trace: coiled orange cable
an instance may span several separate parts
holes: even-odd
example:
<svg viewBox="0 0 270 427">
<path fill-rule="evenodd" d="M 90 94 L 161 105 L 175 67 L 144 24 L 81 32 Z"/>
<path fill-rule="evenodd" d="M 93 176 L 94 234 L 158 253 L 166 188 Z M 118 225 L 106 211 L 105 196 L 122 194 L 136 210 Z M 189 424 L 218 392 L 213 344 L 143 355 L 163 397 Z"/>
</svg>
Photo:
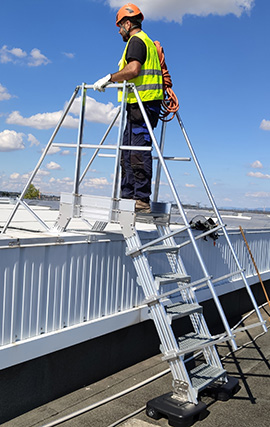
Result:
<svg viewBox="0 0 270 427">
<path fill-rule="evenodd" d="M 179 108 L 179 103 L 177 97 L 172 89 L 172 80 L 166 65 L 164 51 L 159 41 L 155 41 L 154 43 L 157 49 L 158 54 L 161 66 L 162 75 L 163 79 L 163 85 L 164 99 L 162 103 L 160 115 L 160 119 L 165 122 L 167 122 L 173 119 L 175 115 Z M 168 117 L 171 113 L 172 117 Z"/>
</svg>

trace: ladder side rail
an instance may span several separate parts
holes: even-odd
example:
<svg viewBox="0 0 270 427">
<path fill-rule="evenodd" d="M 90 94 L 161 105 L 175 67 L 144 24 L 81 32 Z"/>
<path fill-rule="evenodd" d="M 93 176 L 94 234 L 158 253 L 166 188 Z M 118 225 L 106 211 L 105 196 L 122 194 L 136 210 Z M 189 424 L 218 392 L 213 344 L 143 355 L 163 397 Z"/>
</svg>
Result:
<svg viewBox="0 0 270 427">
<path fill-rule="evenodd" d="M 166 312 L 164 306 L 159 303 L 156 303 L 150 306 L 151 313 L 158 334 L 161 342 L 162 350 L 163 354 L 173 353 L 177 355 L 179 351 L 179 346 L 171 328 L 169 324 Z M 153 295 L 154 292 L 158 293 L 154 286 L 154 279 L 150 269 L 147 258 L 145 254 L 141 254 L 137 257 L 133 258 L 133 262 L 141 285 L 143 288 L 146 298 Z M 183 360 L 178 356 L 173 360 L 169 360 L 170 368 L 172 373 L 173 379 L 181 379 L 188 383 L 189 386 L 188 391 L 188 400 L 196 404 L 197 402 L 197 393 L 193 388 Z M 136 230 L 134 235 L 126 239 L 127 247 L 130 248 L 134 246 L 138 246 L 140 243 L 140 239 Z"/>
<path fill-rule="evenodd" d="M 205 232 L 201 233 L 193 238 L 196 240 L 198 240 L 207 236 L 219 230 L 224 227 L 221 225 L 219 225 Z M 179 249 L 191 243 L 191 240 L 188 240 L 178 245 Z"/>
<path fill-rule="evenodd" d="M 198 313 L 190 314 L 190 319 L 195 331 L 199 334 L 202 333 L 210 338 L 211 334 L 209 330 L 206 322 L 204 316 Z M 206 347 L 203 351 L 205 358 L 209 363 L 222 368 L 222 365 L 216 349 L 215 347 Z M 170 254 L 167 255 L 169 263 L 171 264 L 172 268 L 176 267 L 177 271 L 187 276 L 187 272 L 179 252 L 178 251 L 178 255 Z M 198 303 L 198 299 L 192 287 L 181 290 L 179 286 L 179 290 L 182 296 L 183 300 L 189 303 Z M 163 234 L 168 235 L 170 234 L 170 226 L 157 226 L 158 233 L 161 235 Z M 174 246 L 176 243 L 174 237 L 170 235 L 169 240 L 170 244 Z"/>
<path fill-rule="evenodd" d="M 81 106 L 80 111 L 79 126 L 77 140 L 76 160 L 75 165 L 75 171 L 73 189 L 73 194 L 78 196 L 79 192 L 79 187 L 80 183 L 79 176 L 80 178 L 81 156 L 81 152 L 82 148 L 81 146 L 83 139 L 84 120 L 85 112 L 86 98 L 86 94 L 87 90 L 85 88 L 85 83 L 82 83 L 81 90 Z"/>
<path fill-rule="evenodd" d="M 63 112 L 61 117 L 53 133 L 36 166 L 29 178 L 15 206 L 7 220 L 0 234 L 4 234 L 15 214 L 29 186 L 32 182 L 40 167 L 50 148 L 54 139 L 58 132 L 74 101 L 81 86 L 77 86 L 74 91 L 68 103 L 66 108 Z"/>
<path fill-rule="evenodd" d="M 131 255 L 136 252 L 139 251 L 143 251 L 150 247 L 155 245 L 170 238 L 170 237 L 181 233 L 182 232 L 187 230 L 189 228 L 187 227 L 182 227 L 182 228 L 178 230 L 172 231 L 167 235 L 159 235 L 161 236 L 144 244 L 139 247 L 139 248 L 133 249 L 126 254 Z M 174 247 L 178 247 L 179 246 L 175 243 Z"/>
<path fill-rule="evenodd" d="M 176 189 L 165 162 L 162 156 L 152 128 L 149 120 L 144 108 L 136 87 L 134 84 L 132 84 L 134 93 L 136 97 L 139 106 L 147 127 L 156 150 L 158 155 L 165 174 L 168 180 L 168 182 L 176 202 L 180 213 L 184 221 L 184 225 L 188 227 L 189 224 L 180 200 L 177 193 Z M 228 336 L 232 336 L 232 333 L 224 312 L 211 280 L 208 280 L 207 283 L 210 290 L 215 303 Z M 187 230 L 195 252 L 205 277 L 208 277 L 209 275 L 204 262 L 202 258 L 190 227 Z M 233 349 L 237 349 L 236 341 L 233 338 L 231 342 Z"/>
<path fill-rule="evenodd" d="M 156 202 L 158 201 L 159 187 L 160 183 L 161 171 L 161 164 L 159 159 L 158 157 L 158 161 L 156 169 L 156 174 L 155 185 L 154 190 L 153 201 Z M 164 122 L 163 120 L 162 125 L 160 141 L 160 150 L 163 156 L 164 147 L 165 143 L 165 137 L 167 122 Z"/>
<path fill-rule="evenodd" d="M 233 247 L 229 237 L 224 223 L 218 209 L 204 175 L 203 173 L 196 155 L 189 138 L 186 132 L 182 121 L 180 117 L 179 112 L 177 112 L 176 115 L 178 122 L 183 133 L 185 139 L 190 151 L 196 167 L 200 176 L 210 202 L 212 206 L 217 217 L 219 223 L 222 227 L 225 238 L 233 256 L 235 262 L 237 266 L 238 270 L 243 270 L 242 269 L 235 251 Z M 259 318 L 260 322 L 264 322 L 260 312 L 256 301 L 250 287 L 248 283 L 245 275 L 243 271 L 240 273 L 244 284 L 246 288 L 254 308 L 258 318 Z M 264 324 L 263 328 L 264 332 L 268 332 L 266 327 Z"/>
<path fill-rule="evenodd" d="M 120 178 L 120 164 L 121 158 L 120 151 L 119 147 L 122 145 L 123 139 L 124 129 L 126 118 L 126 114 L 127 92 L 128 88 L 127 85 L 127 81 L 124 81 L 123 85 L 121 85 L 123 91 L 122 96 L 121 107 L 120 122 L 118 134 L 117 146 L 118 148 L 116 152 L 115 166 L 114 173 L 114 178 L 112 192 L 112 199 L 114 200 L 120 197 L 120 186 L 121 185 Z"/>
<path fill-rule="evenodd" d="M 120 107 L 118 107 L 117 113 L 111 122 L 104 135 L 101 140 L 99 145 L 102 146 L 105 141 L 111 130 L 115 124 L 120 114 Z M 79 180 L 79 185 L 82 182 L 85 176 L 99 152 L 99 148 L 97 148 L 93 154 L 91 158 L 81 176 Z"/>
</svg>

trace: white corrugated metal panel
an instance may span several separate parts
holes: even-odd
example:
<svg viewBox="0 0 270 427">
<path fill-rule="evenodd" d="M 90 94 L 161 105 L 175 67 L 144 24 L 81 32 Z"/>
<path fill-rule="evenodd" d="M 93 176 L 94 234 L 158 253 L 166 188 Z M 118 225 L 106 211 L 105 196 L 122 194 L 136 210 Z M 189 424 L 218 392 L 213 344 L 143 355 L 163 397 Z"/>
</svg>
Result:
<svg viewBox="0 0 270 427">
<path fill-rule="evenodd" d="M 28 247 L 20 247 L 1 250 L 0 283 L 1 314 L 0 321 L 0 344 L 4 345 L 16 341 L 68 327 L 90 320 L 95 319 L 129 309 L 140 304 L 143 297 L 141 289 L 137 286 L 135 272 L 131 260 L 125 256 L 125 241 L 69 244 Z"/>
<path fill-rule="evenodd" d="M 36 337 L 48 337 L 53 333 L 64 332 L 72 328 L 121 314 L 141 305 L 144 298 L 141 288 L 137 283 L 135 271 L 131 259 L 125 255 L 126 247 L 122 235 L 117 233 L 62 235 L 58 237 L 45 237 L 25 238 L 21 240 L 2 238 L 0 242 L 0 349 L 7 349 L 12 343 L 32 340 Z M 209 272 L 214 278 L 227 274 L 232 264 L 232 257 L 225 244 L 223 237 L 219 237 L 215 244 L 208 236 L 207 241 L 199 239 L 198 244 Z M 269 275 L 270 269 L 270 231 L 248 231 L 247 237 L 259 270 Z M 241 263 L 253 283 L 258 281 L 240 232 L 231 232 L 230 236 Z M 180 250 L 187 271 L 192 281 L 202 278 L 202 273 L 191 245 L 187 245 Z M 163 254 L 153 260 L 153 272 L 167 272 L 167 261 Z M 222 292 L 228 292 L 234 289 L 228 285 L 237 283 L 237 277 L 233 277 L 224 284 L 219 283 L 215 286 Z M 210 298 L 204 290 L 198 292 L 199 299 Z M 143 240 L 146 241 L 152 233 L 143 231 Z M 139 316 L 133 315 L 132 322 L 139 321 Z M 182 235 L 176 239 L 180 242 L 186 237 Z M 69 346 L 67 340 L 64 346 Z M 131 323 L 121 325 L 124 327 Z"/>
</svg>

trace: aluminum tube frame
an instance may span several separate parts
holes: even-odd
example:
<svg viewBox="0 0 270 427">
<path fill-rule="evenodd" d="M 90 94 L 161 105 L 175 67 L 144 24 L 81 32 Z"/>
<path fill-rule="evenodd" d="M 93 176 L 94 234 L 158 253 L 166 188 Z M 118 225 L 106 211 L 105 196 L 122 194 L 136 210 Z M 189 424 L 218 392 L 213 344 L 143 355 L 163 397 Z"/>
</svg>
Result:
<svg viewBox="0 0 270 427">
<path fill-rule="evenodd" d="M 24 200 L 20 200 L 20 204 L 32 215 L 33 215 L 36 220 L 48 231 L 50 231 L 50 229 L 40 217 L 36 214 Z"/>
<path fill-rule="evenodd" d="M 102 146 L 106 139 L 112 128 L 116 122 L 119 116 L 120 112 L 120 107 L 118 107 L 117 113 L 111 122 L 104 135 L 102 139 L 101 140 L 99 145 Z M 86 174 L 97 155 L 98 155 L 100 148 L 97 148 L 86 167 L 80 178 L 79 183 L 80 185 L 83 180 Z"/>
<path fill-rule="evenodd" d="M 29 186 L 33 180 L 40 167 L 50 148 L 54 139 L 58 132 L 74 101 L 77 95 L 80 88 L 80 86 L 77 86 L 74 91 L 69 101 L 67 106 L 60 119 L 48 143 L 39 160 L 34 170 L 28 180 L 14 208 L 6 222 L 1 233 L 2 234 L 4 234 L 6 230 L 13 218 Z"/>
<path fill-rule="evenodd" d="M 127 150 L 134 151 L 152 151 L 152 147 L 144 146 L 146 147 L 137 147 L 121 145 L 119 148 L 117 145 L 105 145 L 105 146 L 98 144 L 81 144 L 80 147 L 83 148 L 87 148 L 91 149 L 96 148 L 98 151 L 102 149 L 115 150 L 119 149 L 129 151 Z M 53 146 L 63 147 L 76 148 L 78 144 L 70 144 L 60 143 L 58 144 L 53 144 Z"/>
<path fill-rule="evenodd" d="M 198 248 L 194 237 L 192 232 L 190 228 L 183 208 L 172 179 L 169 172 L 161 153 L 151 125 L 140 98 L 137 89 L 133 83 L 133 90 L 145 121 L 147 127 L 152 140 L 160 160 L 161 165 L 166 176 L 178 208 L 184 222 L 184 225 L 188 227 L 187 231 L 193 247 L 205 277 L 209 277 L 210 276 L 205 265 Z M 215 303 L 228 336 L 232 336 L 232 332 L 223 310 L 221 304 L 212 284 L 211 280 L 207 280 L 207 283 L 212 295 L 213 299 Z M 233 338 L 231 341 L 233 349 L 236 350 L 237 348 L 236 342 Z"/>
<path fill-rule="evenodd" d="M 86 95 L 87 91 L 85 87 L 85 83 L 82 83 L 81 90 L 81 107 L 80 112 L 79 127 L 77 141 L 76 161 L 75 166 L 74 184 L 73 188 L 73 192 L 74 196 L 79 194 L 80 179 L 81 154 L 82 147 L 81 149 L 83 138 L 84 119 L 85 113 L 86 99 Z"/>
<path fill-rule="evenodd" d="M 120 178 L 120 163 L 121 159 L 120 152 L 120 146 L 122 145 L 123 139 L 124 129 L 126 118 L 126 111 L 127 87 L 127 83 L 125 80 L 122 86 L 121 84 L 121 86 L 123 89 L 121 105 L 121 109 L 120 122 L 118 134 L 118 138 L 117 145 L 118 148 L 116 152 L 116 157 L 114 174 L 114 178 L 112 192 L 112 199 L 114 200 L 119 199 L 120 195 L 120 187 L 121 183 Z"/>
<path fill-rule="evenodd" d="M 179 112 L 177 112 L 176 115 L 179 124 L 189 149 L 198 172 L 202 181 L 204 187 L 217 218 L 219 223 L 222 227 L 225 238 L 230 249 L 237 267 L 240 272 L 241 277 L 249 295 L 258 318 L 259 318 L 260 322 L 263 322 L 263 319 L 258 307 L 257 303 L 252 292 L 245 275 L 242 269 L 235 251 L 230 240 L 224 223 L 218 209 L 214 199 L 201 168 L 198 160 L 186 131 L 185 130 L 183 123 L 180 117 Z M 263 325 L 264 332 L 267 332 L 267 329 L 265 325 Z"/>
<path fill-rule="evenodd" d="M 156 169 L 156 175 L 154 191 L 153 200 L 155 202 L 159 201 L 158 200 L 159 190 L 161 171 L 161 166 L 160 161 L 158 156 L 158 161 Z M 164 122 L 163 120 L 162 125 L 160 141 L 160 151 L 162 154 L 163 156 L 165 141 L 165 137 L 167 122 Z"/>
</svg>

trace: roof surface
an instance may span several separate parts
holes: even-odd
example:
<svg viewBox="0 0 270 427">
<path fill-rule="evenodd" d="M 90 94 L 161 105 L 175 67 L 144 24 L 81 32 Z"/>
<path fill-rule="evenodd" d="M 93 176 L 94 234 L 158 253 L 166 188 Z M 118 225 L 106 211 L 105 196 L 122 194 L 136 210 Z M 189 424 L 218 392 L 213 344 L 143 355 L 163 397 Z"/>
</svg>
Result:
<svg viewBox="0 0 270 427">
<path fill-rule="evenodd" d="M 239 427 L 269 427 L 269 409 L 270 389 L 269 385 L 270 373 L 270 344 L 269 333 L 262 333 L 261 327 L 256 327 L 237 334 L 237 341 L 240 349 L 233 353 L 228 343 L 223 343 L 217 347 L 228 374 L 238 379 L 241 389 L 232 398 L 225 402 L 217 401 L 210 397 L 201 397 L 207 405 L 207 415 L 203 420 L 195 422 L 194 427 L 229 427 L 233 425 Z M 159 355 L 126 369 L 111 376 L 47 404 L 8 422 L 3 424 L 4 427 L 31 427 L 44 426 L 67 415 L 114 395 L 135 385 L 167 369 L 167 364 L 161 361 Z M 84 426 L 99 427 L 111 427 L 117 425 L 125 427 L 135 427 L 168 426 L 168 420 L 164 418 L 155 421 L 147 416 L 143 408 L 148 400 L 171 391 L 171 374 L 166 374 L 158 379 L 138 389 L 99 407 L 60 424 L 66 427 L 80 427 Z M 269 305 L 260 309 L 269 329 Z M 256 319 L 251 315 L 243 321 L 245 326 L 252 324 Z M 130 418 L 119 423 L 116 422 L 139 410 L 139 413 Z"/>
</svg>

